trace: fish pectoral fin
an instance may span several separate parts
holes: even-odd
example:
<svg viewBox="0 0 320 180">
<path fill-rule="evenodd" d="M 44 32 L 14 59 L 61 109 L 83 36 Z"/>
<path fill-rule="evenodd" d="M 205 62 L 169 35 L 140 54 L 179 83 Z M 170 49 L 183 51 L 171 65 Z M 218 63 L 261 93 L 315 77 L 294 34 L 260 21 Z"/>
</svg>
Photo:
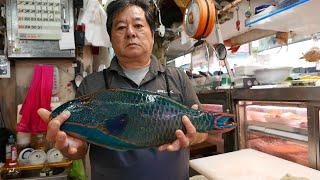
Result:
<svg viewBox="0 0 320 180">
<path fill-rule="evenodd" d="M 106 129 L 108 132 L 110 134 L 114 136 L 121 135 L 124 130 L 128 122 L 129 118 L 128 114 L 122 114 L 120 115 L 107 120 L 105 120 L 104 124 Z"/>
</svg>

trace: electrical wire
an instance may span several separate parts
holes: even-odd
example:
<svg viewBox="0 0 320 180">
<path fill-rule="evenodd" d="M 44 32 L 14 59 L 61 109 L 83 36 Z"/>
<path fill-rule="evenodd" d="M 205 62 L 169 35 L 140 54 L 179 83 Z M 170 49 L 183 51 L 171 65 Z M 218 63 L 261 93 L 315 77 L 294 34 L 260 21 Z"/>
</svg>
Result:
<svg viewBox="0 0 320 180">
<path fill-rule="evenodd" d="M 3 114 L 1 108 L 1 104 L 0 106 L 0 127 L 6 127 L 5 120 L 4 122 Z"/>
<path fill-rule="evenodd" d="M 5 57 L 8 57 L 8 42 L 7 31 L 5 31 L 4 34 L 4 53 Z"/>
<path fill-rule="evenodd" d="M 161 15 L 160 8 L 158 6 L 156 2 L 156 0 L 153 0 L 153 4 L 154 4 L 159 14 L 158 13 L 159 22 L 162 26 Z"/>
</svg>

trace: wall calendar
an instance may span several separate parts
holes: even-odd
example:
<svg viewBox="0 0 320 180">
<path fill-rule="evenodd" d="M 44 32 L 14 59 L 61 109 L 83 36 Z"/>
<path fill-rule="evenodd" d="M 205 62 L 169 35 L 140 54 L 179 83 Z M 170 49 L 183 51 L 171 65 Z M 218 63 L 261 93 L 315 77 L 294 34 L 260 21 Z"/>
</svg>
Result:
<svg viewBox="0 0 320 180">
<path fill-rule="evenodd" d="M 61 5 L 60 0 L 17 0 L 18 29 L 18 38 L 21 39 L 44 40 L 57 40 L 61 39 L 61 20 L 62 16 L 61 15 Z"/>
<path fill-rule="evenodd" d="M 60 49 L 59 43 L 62 39 L 63 33 L 72 32 L 74 28 L 73 0 L 6 0 L 6 15 L 8 50 L 8 58 L 22 59 L 29 58 L 75 58 L 75 49 Z"/>
</svg>

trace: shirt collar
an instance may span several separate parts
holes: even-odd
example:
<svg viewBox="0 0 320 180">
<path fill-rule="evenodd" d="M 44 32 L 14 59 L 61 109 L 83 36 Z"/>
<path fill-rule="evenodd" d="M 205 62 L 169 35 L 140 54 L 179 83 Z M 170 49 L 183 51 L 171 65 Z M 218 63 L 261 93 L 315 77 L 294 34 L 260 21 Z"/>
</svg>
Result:
<svg viewBox="0 0 320 180">
<path fill-rule="evenodd" d="M 151 60 L 149 72 L 154 73 L 152 74 L 157 74 L 159 72 L 164 72 L 165 70 L 164 66 L 162 65 L 154 55 L 152 55 L 151 58 Z M 111 62 L 109 69 L 117 72 L 120 74 L 123 74 L 123 70 L 121 66 L 120 66 L 118 62 L 118 58 L 115 56 L 114 56 Z"/>
</svg>

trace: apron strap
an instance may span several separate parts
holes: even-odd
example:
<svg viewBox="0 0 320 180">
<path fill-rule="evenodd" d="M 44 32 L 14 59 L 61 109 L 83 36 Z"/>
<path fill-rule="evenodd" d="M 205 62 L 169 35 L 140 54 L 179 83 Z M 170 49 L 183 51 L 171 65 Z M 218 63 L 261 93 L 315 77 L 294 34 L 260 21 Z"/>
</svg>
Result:
<svg viewBox="0 0 320 180">
<path fill-rule="evenodd" d="M 109 84 L 107 80 L 107 69 L 103 69 L 103 73 L 105 84 L 105 88 L 108 89 L 109 89 Z"/>
<path fill-rule="evenodd" d="M 170 98 L 171 98 L 171 96 L 169 84 L 168 76 L 167 71 L 167 67 L 164 72 L 165 79 L 166 83 L 167 93 Z"/>
</svg>

